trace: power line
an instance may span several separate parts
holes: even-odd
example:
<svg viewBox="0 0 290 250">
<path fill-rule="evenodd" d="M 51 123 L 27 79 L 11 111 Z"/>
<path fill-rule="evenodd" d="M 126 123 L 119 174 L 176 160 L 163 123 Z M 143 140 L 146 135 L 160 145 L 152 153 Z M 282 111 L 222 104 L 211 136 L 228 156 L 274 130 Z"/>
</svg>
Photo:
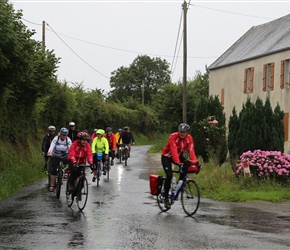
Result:
<svg viewBox="0 0 290 250">
<path fill-rule="evenodd" d="M 73 53 L 87 65 L 95 71 L 101 75 L 108 79 L 110 79 L 110 78 L 99 71 L 97 70 L 92 66 L 88 63 L 73 50 L 59 35 L 53 30 L 51 26 L 47 23 L 47 24 L 57 36 Z"/>
</svg>

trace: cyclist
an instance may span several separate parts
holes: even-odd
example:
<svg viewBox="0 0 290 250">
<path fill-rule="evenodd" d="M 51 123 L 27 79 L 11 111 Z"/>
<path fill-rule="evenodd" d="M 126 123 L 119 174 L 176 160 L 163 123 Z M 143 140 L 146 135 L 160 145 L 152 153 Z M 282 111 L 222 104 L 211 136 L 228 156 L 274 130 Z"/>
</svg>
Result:
<svg viewBox="0 0 290 250">
<path fill-rule="evenodd" d="M 54 184 L 56 179 L 57 170 L 57 166 L 58 166 L 61 160 L 62 160 L 64 164 L 68 163 L 67 159 L 68 153 L 68 151 L 72 143 L 71 139 L 67 136 L 69 131 L 68 130 L 68 129 L 64 127 L 60 129 L 60 132 L 58 136 L 55 136 L 51 143 L 50 147 L 48 151 L 47 156 L 52 156 L 51 161 L 50 159 L 51 172 L 50 183 L 49 192 L 53 192 L 54 188 Z"/>
<path fill-rule="evenodd" d="M 69 131 L 68 136 L 71 140 L 73 143 L 77 138 L 78 130 L 77 132 L 75 125 L 76 127 L 75 122 L 70 122 L 69 125 Z"/>
<path fill-rule="evenodd" d="M 128 157 L 130 157 L 131 145 L 131 140 L 133 145 L 134 144 L 135 144 L 134 138 L 131 132 L 129 127 L 127 126 L 126 126 L 123 128 L 123 132 L 122 132 L 118 141 L 118 145 L 122 139 L 123 144 L 127 144 L 128 146 Z M 124 151 L 124 147 L 122 147 L 122 155 Z"/>
<path fill-rule="evenodd" d="M 123 130 L 124 129 L 120 128 L 119 127 L 118 132 L 117 131 L 115 135 L 116 137 L 116 147 L 118 147 L 118 144 L 123 144 L 122 143 L 122 139 L 120 139 L 120 142 L 119 139 L 121 134 Z M 116 157 L 118 160 L 120 156 L 119 155 L 117 150 Z M 117 142 L 119 141 L 119 143 Z"/>
<path fill-rule="evenodd" d="M 97 154 L 98 152 L 102 152 L 103 154 L 102 160 L 103 166 L 103 175 L 106 175 L 106 171 L 105 169 L 107 158 L 108 158 L 109 148 L 108 140 L 105 138 L 104 137 L 105 132 L 103 129 L 99 129 L 96 131 L 97 137 L 93 140 L 92 145 L 92 149 L 94 164 L 97 165 Z M 94 176 L 92 180 L 94 183 L 96 179 L 96 171 L 94 171 Z"/>
<path fill-rule="evenodd" d="M 161 162 L 164 170 L 166 174 L 166 178 L 164 186 L 165 190 L 165 199 L 164 204 L 166 208 L 170 208 L 170 203 L 168 199 L 168 195 L 170 187 L 172 176 L 172 163 L 180 165 L 187 159 L 183 155 L 186 150 L 187 150 L 190 160 L 198 162 L 194 149 L 194 142 L 192 137 L 189 133 L 190 126 L 186 123 L 181 123 L 178 127 L 178 131 L 171 134 L 167 143 L 164 147 L 161 154 Z M 180 176 L 178 180 L 183 179 L 183 176 Z"/>
<path fill-rule="evenodd" d="M 93 142 L 93 141 L 97 134 L 96 135 L 96 131 L 99 129 L 94 129 L 94 133 L 93 133 L 91 138 L 91 142 Z"/>
<path fill-rule="evenodd" d="M 115 165 L 114 164 L 114 162 L 116 147 L 116 137 L 114 133 L 113 134 L 112 129 L 111 127 L 107 127 L 106 129 L 106 133 L 104 135 L 105 138 L 107 138 L 109 144 L 109 148 L 110 152 L 109 152 L 112 159 L 111 162 L 111 166 Z"/>
<path fill-rule="evenodd" d="M 52 125 L 48 127 L 48 133 L 43 137 L 42 144 L 42 154 L 44 158 L 45 162 L 44 169 L 45 172 L 47 170 L 47 166 L 48 158 L 47 153 L 49 149 L 50 145 L 52 141 L 55 136 L 55 132 L 56 130 L 55 126 L 52 126 Z"/>
<path fill-rule="evenodd" d="M 74 185 L 76 178 L 80 175 L 81 171 L 80 167 L 76 168 L 77 165 L 85 165 L 86 163 L 90 164 L 91 169 L 93 169 L 93 160 L 91 147 L 88 141 L 86 141 L 90 138 L 87 132 L 83 131 L 84 132 L 79 132 L 77 135 L 77 140 L 74 141 L 69 149 L 68 156 L 68 162 L 70 169 L 71 172 L 70 183 L 68 191 L 73 191 L 74 189 Z"/>
</svg>

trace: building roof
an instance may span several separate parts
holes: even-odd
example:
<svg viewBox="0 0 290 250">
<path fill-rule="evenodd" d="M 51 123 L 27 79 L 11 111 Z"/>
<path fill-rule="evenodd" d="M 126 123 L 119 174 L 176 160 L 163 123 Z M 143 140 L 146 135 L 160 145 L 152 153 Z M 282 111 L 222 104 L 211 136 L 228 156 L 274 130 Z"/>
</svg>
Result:
<svg viewBox="0 0 290 250">
<path fill-rule="evenodd" d="M 255 26 L 251 28 L 238 40 L 227 50 L 215 61 L 207 68 L 210 70 L 215 69 L 227 66 L 256 58 L 286 50 L 290 49 L 290 13 L 288 15 L 261 25 Z"/>
</svg>

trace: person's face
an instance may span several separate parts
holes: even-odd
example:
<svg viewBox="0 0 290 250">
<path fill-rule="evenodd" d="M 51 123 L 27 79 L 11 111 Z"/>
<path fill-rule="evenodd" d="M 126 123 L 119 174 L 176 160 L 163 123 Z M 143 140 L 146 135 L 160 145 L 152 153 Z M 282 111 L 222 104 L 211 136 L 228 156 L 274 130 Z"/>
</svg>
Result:
<svg viewBox="0 0 290 250">
<path fill-rule="evenodd" d="M 85 146 L 85 145 L 87 141 L 86 139 L 80 139 L 80 142 L 81 146 Z"/>
<path fill-rule="evenodd" d="M 111 136 L 112 132 L 113 131 L 107 131 L 107 135 L 110 136 Z"/>
<path fill-rule="evenodd" d="M 189 132 L 185 132 L 179 131 L 179 137 L 183 139 L 184 138 L 185 138 L 188 133 Z"/>
<path fill-rule="evenodd" d="M 60 138 L 62 141 L 66 139 L 67 135 L 60 134 Z"/>
<path fill-rule="evenodd" d="M 52 136 L 55 134 L 55 131 L 49 131 L 49 135 Z"/>
<path fill-rule="evenodd" d="M 75 130 L 75 126 L 70 126 L 70 130 L 74 131 Z"/>
<path fill-rule="evenodd" d="M 97 138 L 100 138 L 98 139 L 102 138 L 103 135 L 99 134 L 97 134 Z"/>
</svg>

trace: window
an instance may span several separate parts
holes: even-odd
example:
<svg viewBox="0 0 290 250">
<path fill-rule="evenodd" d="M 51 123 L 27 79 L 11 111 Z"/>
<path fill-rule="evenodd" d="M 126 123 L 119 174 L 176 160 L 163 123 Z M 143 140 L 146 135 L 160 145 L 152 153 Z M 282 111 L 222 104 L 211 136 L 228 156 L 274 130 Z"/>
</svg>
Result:
<svg viewBox="0 0 290 250">
<path fill-rule="evenodd" d="M 224 105 L 224 88 L 222 88 L 221 91 L 221 105 Z"/>
<path fill-rule="evenodd" d="M 280 88 L 283 89 L 284 87 L 285 86 L 290 87 L 290 59 L 286 59 L 288 60 L 282 60 L 281 62 L 281 66 L 280 83 Z"/>
<path fill-rule="evenodd" d="M 288 141 L 288 131 L 289 127 L 288 129 L 289 123 L 289 113 L 284 113 L 284 120 L 283 118 L 284 126 L 284 141 Z"/>
<path fill-rule="evenodd" d="M 264 64 L 263 67 L 263 91 L 270 90 L 274 90 L 274 69 L 275 63 L 271 63 L 267 64 Z"/>
<path fill-rule="evenodd" d="M 253 88 L 254 72 L 254 67 L 250 67 L 252 68 L 246 68 L 244 71 L 244 86 L 243 93 L 253 93 Z"/>
</svg>

